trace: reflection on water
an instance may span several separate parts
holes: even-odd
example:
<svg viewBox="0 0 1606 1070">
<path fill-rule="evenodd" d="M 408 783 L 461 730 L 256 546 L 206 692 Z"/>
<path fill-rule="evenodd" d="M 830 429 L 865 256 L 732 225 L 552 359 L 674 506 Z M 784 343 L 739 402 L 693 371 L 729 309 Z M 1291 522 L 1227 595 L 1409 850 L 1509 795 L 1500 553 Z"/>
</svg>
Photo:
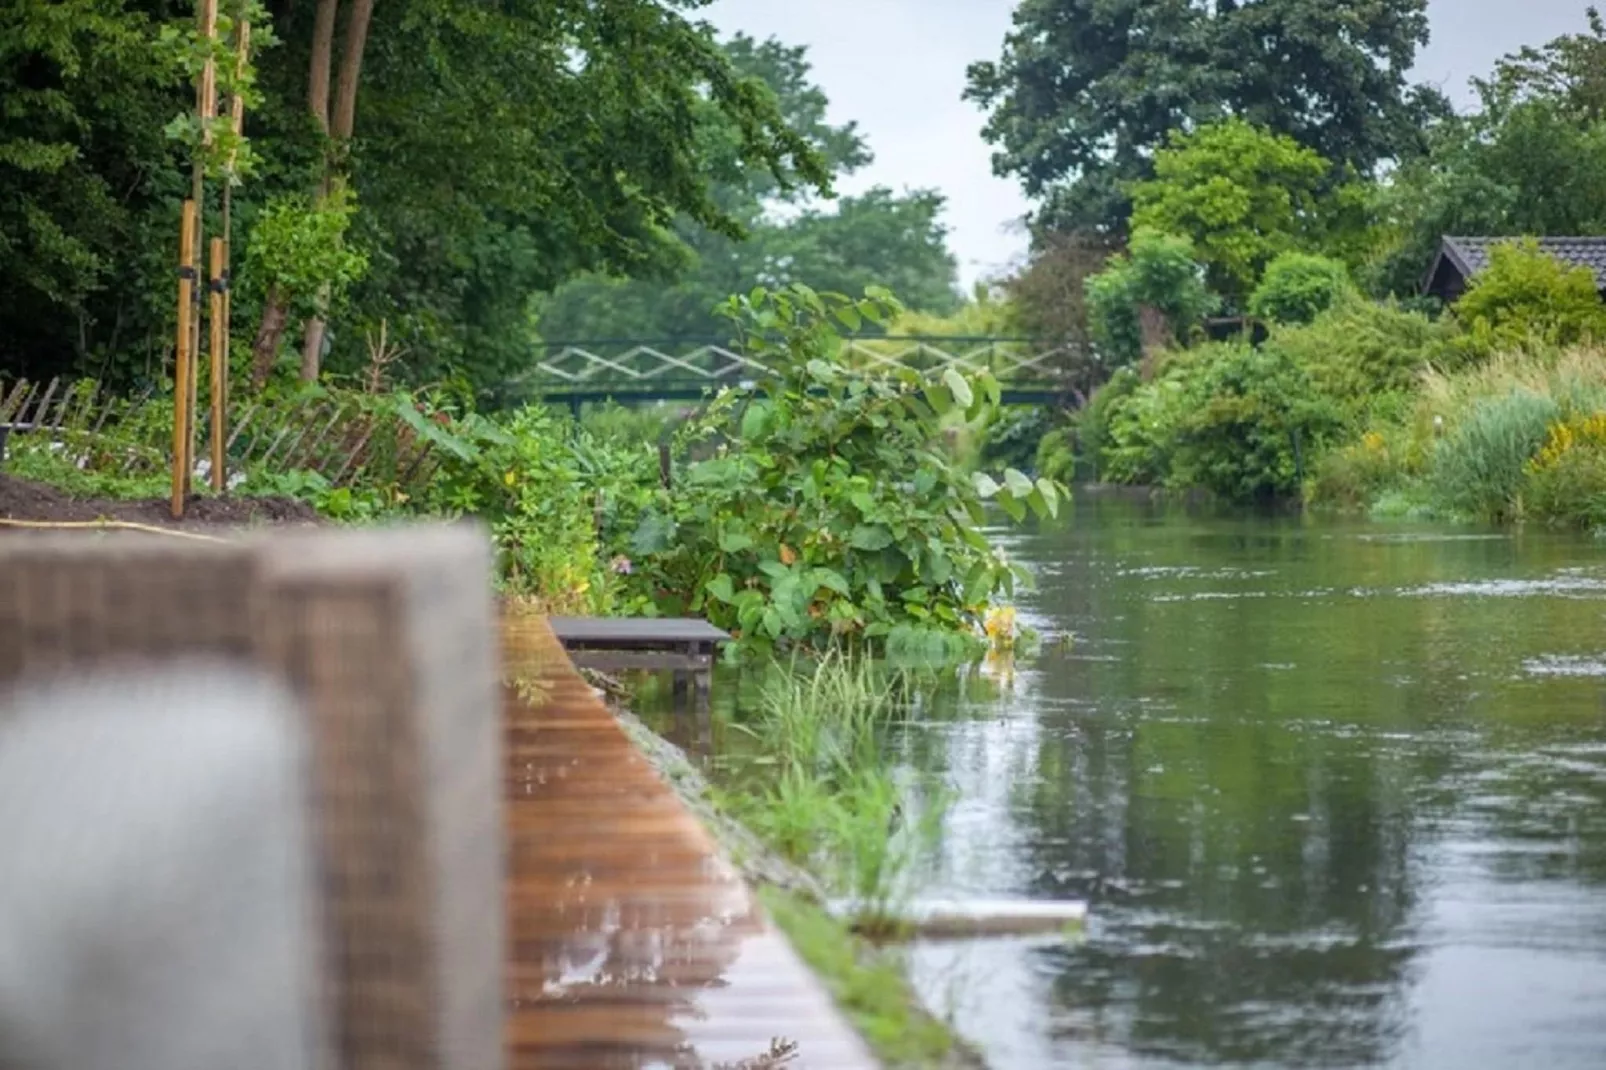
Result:
<svg viewBox="0 0 1606 1070">
<path fill-rule="evenodd" d="M 1186 514 L 1107 500 L 1086 502 L 1058 529 L 1006 538 L 1012 555 L 1035 566 L 1041 589 L 1024 597 L 1026 620 L 1046 632 L 1074 631 L 1076 643 L 1017 670 L 1007 688 L 978 686 L 902 742 L 912 763 L 943 774 L 960 795 L 929 878 L 939 892 L 1088 898 L 1094 913 L 1085 940 L 1070 946 L 998 941 L 923 947 L 914 962 L 926 998 L 984 1046 L 996 1066 L 1510 1066 L 1606 1066 L 1606 691 L 1606 557 L 1588 540 Z"/>
</svg>

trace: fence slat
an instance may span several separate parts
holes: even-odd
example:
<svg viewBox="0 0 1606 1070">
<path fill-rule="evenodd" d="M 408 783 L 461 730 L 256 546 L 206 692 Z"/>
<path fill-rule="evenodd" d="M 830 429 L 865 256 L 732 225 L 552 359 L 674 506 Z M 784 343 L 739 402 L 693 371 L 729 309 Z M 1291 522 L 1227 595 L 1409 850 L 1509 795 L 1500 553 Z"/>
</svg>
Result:
<svg viewBox="0 0 1606 1070">
<path fill-rule="evenodd" d="M 345 461 L 337 473 L 330 481 L 332 486 L 339 487 L 349 471 L 355 475 L 354 469 L 360 457 L 365 460 L 365 451 L 378 425 L 378 420 L 370 420 L 365 430 L 359 439 L 355 448 L 349 452 Z M 357 467 L 355 471 L 361 471 L 361 467 Z"/>
<path fill-rule="evenodd" d="M 0 423 L 8 423 L 12 421 L 14 414 L 18 412 L 25 392 L 29 387 L 28 381 L 19 378 L 0 403 Z"/>
<path fill-rule="evenodd" d="M 299 455 L 292 451 L 287 457 L 283 467 L 287 470 L 291 470 L 297 467 L 307 467 L 309 462 L 318 446 L 339 421 L 345 412 L 345 403 L 338 403 L 335 407 L 333 415 L 318 435 L 313 438 Z M 292 462 L 292 457 L 299 461 L 299 465 Z"/>
</svg>

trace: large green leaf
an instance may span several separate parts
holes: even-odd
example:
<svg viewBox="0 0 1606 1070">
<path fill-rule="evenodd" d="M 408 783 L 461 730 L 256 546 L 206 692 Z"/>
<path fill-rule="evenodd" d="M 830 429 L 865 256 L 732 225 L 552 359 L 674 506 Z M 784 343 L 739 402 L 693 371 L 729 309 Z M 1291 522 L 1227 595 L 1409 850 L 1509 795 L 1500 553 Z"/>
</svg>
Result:
<svg viewBox="0 0 1606 1070">
<path fill-rule="evenodd" d="M 852 531 L 849 538 L 850 545 L 856 549 L 868 551 L 879 551 L 891 546 L 894 541 L 892 533 L 886 528 L 880 525 L 858 525 Z"/>
<path fill-rule="evenodd" d="M 771 410 L 768 404 L 762 401 L 753 401 L 748 407 L 742 418 L 742 437 L 747 440 L 755 440 L 763 436 L 769 426 L 771 415 Z"/>
<path fill-rule="evenodd" d="M 709 594 L 723 603 L 732 603 L 736 598 L 732 577 L 727 573 L 722 573 L 712 578 L 706 585 L 706 589 Z"/>
<path fill-rule="evenodd" d="M 944 370 L 942 378 L 952 395 L 953 399 L 961 408 L 968 409 L 973 403 L 974 397 L 970 384 L 956 369 L 951 367 Z"/>
<path fill-rule="evenodd" d="M 670 546 L 676 534 L 676 526 L 673 518 L 653 510 L 649 510 L 642 515 L 632 536 L 630 544 L 632 553 L 640 558 L 661 552 Z"/>
<path fill-rule="evenodd" d="M 1051 517 L 1057 517 L 1061 497 L 1058 489 L 1053 482 L 1045 478 L 1039 478 L 1034 484 L 1047 506 L 1048 512 Z"/>
<path fill-rule="evenodd" d="M 732 526 L 722 529 L 718 538 L 719 549 L 726 553 L 738 553 L 752 547 L 755 543 L 751 535 L 737 527 Z"/>
<path fill-rule="evenodd" d="M 398 394 L 392 400 L 392 411 L 417 435 L 434 446 L 464 461 L 476 460 L 481 452 L 468 440 L 452 432 L 418 410 L 410 395 Z"/>
<path fill-rule="evenodd" d="M 813 570 L 813 582 L 818 587 L 824 587 L 844 596 L 851 596 L 851 589 L 846 578 L 833 569 L 820 567 Z"/>
</svg>

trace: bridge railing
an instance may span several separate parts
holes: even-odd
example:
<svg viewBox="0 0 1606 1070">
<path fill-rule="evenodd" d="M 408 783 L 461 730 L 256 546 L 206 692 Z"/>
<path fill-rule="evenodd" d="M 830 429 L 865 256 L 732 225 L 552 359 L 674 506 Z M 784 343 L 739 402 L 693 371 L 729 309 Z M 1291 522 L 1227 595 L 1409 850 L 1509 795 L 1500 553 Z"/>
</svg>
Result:
<svg viewBox="0 0 1606 1070">
<path fill-rule="evenodd" d="M 529 370 L 507 383 L 507 395 L 519 397 L 542 397 L 554 400 L 666 400 L 692 398 L 724 386 L 753 380 L 774 370 L 733 342 L 682 340 L 606 340 L 547 344 Z M 1079 347 L 1052 344 L 1024 338 L 891 336 L 844 340 L 838 358 L 847 365 L 888 370 L 906 369 L 937 375 L 950 367 L 963 373 L 991 372 L 1012 395 L 1049 395 L 1068 392 L 1087 373 L 1089 355 Z"/>
</svg>

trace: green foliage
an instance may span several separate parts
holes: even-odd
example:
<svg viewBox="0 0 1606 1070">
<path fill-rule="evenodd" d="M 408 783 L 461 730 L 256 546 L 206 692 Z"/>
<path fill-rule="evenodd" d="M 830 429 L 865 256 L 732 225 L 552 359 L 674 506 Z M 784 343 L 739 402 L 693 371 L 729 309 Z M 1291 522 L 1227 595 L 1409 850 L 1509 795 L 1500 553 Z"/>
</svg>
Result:
<svg viewBox="0 0 1606 1070">
<path fill-rule="evenodd" d="M 1068 484 L 1078 481 L 1083 473 L 1079 466 L 1077 423 L 1071 422 L 1051 427 L 1038 441 L 1033 463 L 1036 471 L 1041 477 Z"/>
<path fill-rule="evenodd" d="M 1019 177 L 1028 196 L 1046 199 L 1038 224 L 1107 233 L 1125 229 L 1127 183 L 1151 177 L 1150 158 L 1173 131 L 1232 115 L 1291 138 L 1328 160 L 1369 177 L 1381 161 L 1408 157 L 1418 150 L 1428 120 L 1449 114 L 1448 102 L 1436 91 L 1407 85 L 1406 76 L 1428 34 L 1425 0 L 1258 0 L 1254 3 L 1181 4 L 1175 0 L 1028 0 L 1019 7 L 999 60 L 971 65 L 967 96 L 990 111 L 984 135 L 996 147 L 995 168 Z"/>
<path fill-rule="evenodd" d="M 1172 458 L 1176 448 L 1176 430 L 1184 416 L 1189 399 L 1181 369 L 1173 367 L 1170 374 L 1164 374 L 1146 383 L 1133 373 L 1122 381 L 1123 388 L 1104 400 L 1101 412 L 1085 425 L 1088 435 L 1086 441 L 1101 443 L 1094 455 L 1099 479 L 1116 484 L 1159 486 L 1176 482 L 1171 479 Z"/>
<path fill-rule="evenodd" d="M 594 273 L 572 280 L 534 303 L 538 328 L 548 341 L 693 338 L 724 342 L 727 325 L 716 310 L 727 296 L 759 282 L 774 287 L 798 280 L 820 290 L 859 292 L 874 282 L 887 286 L 921 308 L 941 313 L 955 307 L 954 264 L 938 220 L 944 201 L 932 190 L 899 194 L 880 188 L 837 200 L 829 210 L 806 204 L 782 218 L 771 209 L 799 198 L 797 187 L 779 185 L 767 170 L 743 164 L 725 126 L 714 125 L 709 132 L 713 198 L 743 227 L 740 236 L 683 219 L 674 229 L 688 256 L 658 272 L 638 280 Z M 854 124 L 835 127 L 826 122 L 827 97 L 812 81 L 805 50 L 738 34 L 723 46 L 735 69 L 768 85 L 789 125 L 816 146 L 833 176 L 852 174 L 873 158 Z"/>
<path fill-rule="evenodd" d="M 994 469 L 1011 468 L 1030 470 L 1036 466 L 1039 442 L 1050 429 L 1054 416 L 1053 410 L 1041 405 L 1023 405 L 1004 407 L 989 421 L 984 429 L 980 460 L 983 466 Z"/>
<path fill-rule="evenodd" d="M 1550 424 L 1545 444 L 1525 467 L 1526 483 L 1523 500 L 1525 514 L 1555 523 L 1601 531 L 1606 525 L 1606 408 L 1575 412 Z"/>
<path fill-rule="evenodd" d="M 1349 294 L 1307 324 L 1275 327 L 1265 346 L 1283 353 L 1309 374 L 1316 389 L 1344 405 L 1354 415 L 1365 411 L 1374 397 L 1416 390 L 1429 366 L 1452 367 L 1458 357 L 1449 344 L 1454 332 L 1450 324 L 1433 321 L 1418 313 L 1407 311 L 1394 302 L 1373 303 Z"/>
<path fill-rule="evenodd" d="M 1308 461 L 1340 427 L 1340 413 L 1330 399 L 1318 393 L 1305 370 L 1275 349 L 1226 344 L 1179 369 L 1186 401 L 1174 428 L 1175 441 L 1168 484 L 1202 488 L 1233 501 L 1249 501 L 1298 494 Z"/>
<path fill-rule="evenodd" d="M 327 286 L 331 301 L 326 310 L 337 310 L 349 289 L 362 278 L 368 267 L 367 255 L 347 244 L 346 237 L 357 208 L 354 194 L 342 188 L 315 204 L 305 195 L 285 195 L 269 201 L 263 208 L 250 232 L 242 275 L 246 285 L 262 296 L 275 289 L 299 317 L 319 312 L 319 292 Z"/>
<path fill-rule="evenodd" d="M 1172 133 L 1166 146 L 1154 154 L 1154 179 L 1132 185 L 1132 226 L 1188 237 L 1207 268 L 1212 288 L 1240 307 L 1271 261 L 1285 253 L 1320 248 L 1329 231 L 1342 225 L 1336 208 L 1351 203 L 1329 194 L 1333 165 L 1297 141 L 1235 118 Z"/>
<path fill-rule="evenodd" d="M 841 197 L 828 209 L 809 207 L 780 222 L 757 213 L 740 240 L 707 229 L 684 232 L 692 257 L 688 264 L 662 278 L 627 280 L 590 274 L 560 287 L 551 297 L 535 301 L 536 324 L 544 338 L 554 341 L 583 341 L 593 339 L 699 339 L 723 343 L 728 340 L 728 325 L 717 309 L 727 296 L 757 283 L 776 288 L 799 282 L 821 291 L 860 292 L 868 285 L 885 285 L 930 314 L 956 310 L 955 267 L 939 217 L 945 201 L 932 190 L 900 194 L 876 187 L 861 195 Z"/>
<path fill-rule="evenodd" d="M 1527 46 L 1497 62 L 1491 78 L 1473 80 L 1484 100 L 1507 106 L 1533 100 L 1547 101 L 1560 107 L 1565 114 L 1584 120 L 1606 119 L 1606 28 L 1597 8 L 1591 6 L 1586 9 L 1588 32 L 1561 36 L 1540 47 Z"/>
<path fill-rule="evenodd" d="M 1121 373 L 1096 394 L 1078 422 L 1083 448 L 1096 460 L 1099 478 L 1118 483 L 1204 489 L 1231 501 L 1252 501 L 1298 493 L 1309 464 L 1342 427 L 1342 409 L 1318 388 L 1311 375 L 1295 358 L 1272 345 L 1257 349 L 1241 343 L 1213 344 L 1170 357 L 1147 383 L 1131 372 Z"/>
<path fill-rule="evenodd" d="M 1114 257 L 1105 269 L 1085 280 L 1091 334 L 1103 363 L 1112 368 L 1134 363 L 1144 355 L 1143 309 L 1153 309 L 1162 318 L 1164 331 L 1173 339 L 1186 338 L 1190 330 L 1214 309 L 1215 301 L 1207 289 L 1191 243 L 1187 239 L 1141 229 L 1134 234 L 1128 253 Z"/>
<path fill-rule="evenodd" d="M 913 372 L 890 373 L 846 368 L 837 360 L 838 328 L 855 329 L 865 320 L 884 320 L 896 310 L 889 294 L 872 292 L 858 301 L 797 287 L 774 292 L 759 288 L 727 305 L 745 332 L 749 351 L 779 371 L 749 391 L 722 391 L 689 434 L 711 445 L 713 454 L 685 465 L 673 489 L 662 490 L 628 533 L 632 588 L 667 614 L 698 613 L 739 635 L 748 649 L 868 641 L 892 650 L 949 659 L 965 651 L 991 598 L 1012 592 L 1019 575 L 978 531 L 989 498 L 1016 519 L 1058 512 L 1060 488 L 1011 471 L 1002 485 L 980 474 L 973 481 L 941 450 L 940 418 L 951 410 L 977 419 L 997 405 L 1000 386 L 985 374 L 971 381 L 950 370 L 932 382 Z"/>
<path fill-rule="evenodd" d="M 1599 479 L 1606 450 L 1606 351 L 1588 347 L 1564 351 L 1531 348 L 1503 354 L 1448 374 L 1428 371 L 1415 394 L 1381 395 L 1361 436 L 1324 459 L 1312 489 L 1315 501 L 1401 512 L 1484 520 L 1523 520 L 1596 528 L 1605 514 Z"/>
<path fill-rule="evenodd" d="M 162 21 L 188 9 L 179 3 L 130 6 L 119 0 L 65 0 L 59 3 L 8 4 L 0 8 L 0 233 L 0 338 L 8 371 L 36 378 L 73 370 L 103 369 L 109 361 L 119 373 L 156 358 L 167 341 L 172 299 L 172 252 L 176 247 L 181 159 L 162 129 L 182 102 L 176 71 L 154 45 Z"/>
<path fill-rule="evenodd" d="M 1073 469 L 1076 457 L 1084 458 L 1091 469 L 1091 477 L 1096 481 L 1107 478 L 1104 456 L 1119 445 L 1110 421 L 1118 412 L 1125 416 L 1123 402 L 1137 392 L 1143 381 L 1134 368 L 1120 368 L 1096 391 L 1078 415 L 1063 447 L 1052 443 L 1045 447 L 1055 459 L 1052 463 L 1040 450 L 1039 469 L 1051 478 L 1065 478 L 1057 473 Z M 1148 475 L 1153 469 L 1146 463 L 1124 466 L 1118 461 L 1114 481 L 1151 482 L 1141 477 L 1122 480 L 1124 476 Z M 1065 458 L 1060 452 L 1065 447 L 1070 447 L 1071 458 Z M 1123 428 L 1123 444 L 1126 440 L 1127 429 Z"/>
<path fill-rule="evenodd" d="M 1033 237 L 1030 258 L 1000 284 L 1020 334 L 1065 347 L 1070 357 L 1081 356 L 1081 366 L 1068 367 L 1072 385 L 1088 393 L 1101 380 L 1101 370 L 1091 358 L 1091 333 L 1087 305 L 1087 279 L 1104 269 L 1111 253 L 1111 242 L 1083 233 L 1065 233 L 1040 229 Z"/>
<path fill-rule="evenodd" d="M 348 145 L 332 146 L 308 115 L 306 96 L 315 4 L 272 4 L 273 23 L 253 16 L 253 40 L 282 39 L 249 73 L 249 147 L 214 129 L 212 158 L 246 147 L 254 180 L 234 197 L 237 255 L 251 256 L 253 223 L 267 206 L 314 191 L 330 158 L 337 160 L 362 206 L 350 222 L 346 246 L 369 264 L 331 325 L 328 371 L 349 373 L 365 360 L 361 326 L 385 320 L 408 355 L 394 370 L 402 381 L 427 382 L 461 374 L 478 386 L 494 383 L 529 360 L 529 296 L 587 271 L 646 274 L 686 258 L 680 226 L 738 237 L 752 217 L 721 201 L 719 188 L 743 181 L 828 191 L 830 175 L 822 150 L 852 153 L 853 147 L 812 139 L 760 79 L 740 72 L 706 25 L 687 19 L 681 5 L 629 0 L 599 6 L 582 0 L 516 0 L 490 9 L 476 0 L 397 0 L 376 6 L 363 57 L 355 136 Z M 156 380 L 171 337 L 173 254 L 196 124 L 172 121 L 192 108 L 194 92 L 185 75 L 205 55 L 192 33 L 194 6 L 174 1 L 71 0 L 8 6 L 0 19 L 0 318 L 0 335 L 13 371 L 43 377 L 80 368 L 122 386 L 134 379 Z M 261 293 L 239 290 L 235 304 L 237 334 L 251 334 Z M 216 181 L 207 210 L 207 234 L 217 233 Z"/>
<path fill-rule="evenodd" d="M 1489 265 L 1471 280 L 1470 288 L 1455 306 L 1456 319 L 1467 327 L 1466 346 L 1475 354 L 1486 356 L 1496 351 L 1528 345 L 1570 345 L 1606 336 L 1606 306 L 1602 306 L 1594 274 L 1587 266 L 1569 267 L 1542 252 L 1535 241 L 1504 243 L 1491 249 Z"/>
<path fill-rule="evenodd" d="M 1448 513 L 1470 518 L 1500 520 L 1521 514 L 1520 495 L 1527 463 L 1545 442 L 1549 427 L 1561 412 L 1554 399 L 1534 393 L 1515 392 L 1505 396 L 1481 399 L 1450 431 L 1434 452 L 1429 489 L 1434 504 Z"/>
<path fill-rule="evenodd" d="M 1279 255 L 1268 264 L 1248 303 L 1249 315 L 1276 324 L 1307 324 L 1354 291 L 1344 263 L 1330 258 L 1296 252 L 1287 252 Z"/>
<path fill-rule="evenodd" d="M 238 0 L 219 4 L 214 36 L 203 35 L 195 19 L 173 21 L 161 27 L 154 46 L 190 84 L 194 84 L 209 61 L 213 64 L 213 82 L 219 103 L 239 96 L 247 110 L 255 112 L 264 102 L 257 85 L 256 58 L 262 51 L 279 43 L 273 32 L 270 14 L 261 0 Z M 168 136 L 185 147 L 188 156 L 203 164 L 207 177 L 237 183 L 255 172 L 258 160 L 249 138 L 235 133 L 229 108 L 221 106 L 213 117 L 203 120 L 191 106 L 178 113 L 164 128 Z M 240 65 L 234 26 L 242 20 L 250 24 L 249 55 Z"/>
<path fill-rule="evenodd" d="M 766 678 L 756 719 L 738 726 L 755 737 L 764 760 L 742 793 L 731 797 L 739 816 L 783 855 L 822 876 L 829 889 L 852 900 L 866 917 L 886 918 L 905 889 L 900 886 L 924 844 L 921 824 L 904 820 L 919 813 L 920 798 L 898 785 L 885 754 L 889 726 L 907 711 L 887 674 L 868 660 L 849 658 L 834 650 L 816 663 L 778 667 Z M 940 820 L 940 807 L 927 816 Z"/>
<path fill-rule="evenodd" d="M 451 515 L 472 514 L 489 523 L 500 553 L 502 582 L 507 591 L 551 612 L 607 612 L 612 609 L 618 581 L 605 559 L 599 524 L 612 511 L 632 509 L 648 491 L 648 481 L 656 470 L 656 449 L 645 443 L 608 443 L 576 428 L 568 417 L 538 406 L 527 406 L 492 420 L 469 414 L 450 423 L 450 441 L 437 445 L 451 457 L 415 507 L 429 513 Z"/>
<path fill-rule="evenodd" d="M 669 439 L 674 428 L 685 415 L 685 409 L 672 403 L 628 407 L 611 401 L 600 404 L 586 406 L 580 415 L 580 429 L 594 440 L 616 448 L 652 446 L 655 450 L 657 445 Z"/>
<path fill-rule="evenodd" d="M 1404 297 L 1414 292 L 1443 235 L 1592 235 L 1606 233 L 1606 112 L 1600 61 L 1606 54 L 1606 25 L 1591 11 L 1588 33 L 1560 37 L 1539 48 L 1526 48 L 1499 61 L 1489 79 L 1473 79 L 1482 105 L 1475 113 L 1436 125 L 1430 132 L 1428 155 L 1406 162 L 1383 188 L 1378 207 L 1387 238 L 1375 252 L 1370 275 L 1377 289 Z"/>
</svg>

